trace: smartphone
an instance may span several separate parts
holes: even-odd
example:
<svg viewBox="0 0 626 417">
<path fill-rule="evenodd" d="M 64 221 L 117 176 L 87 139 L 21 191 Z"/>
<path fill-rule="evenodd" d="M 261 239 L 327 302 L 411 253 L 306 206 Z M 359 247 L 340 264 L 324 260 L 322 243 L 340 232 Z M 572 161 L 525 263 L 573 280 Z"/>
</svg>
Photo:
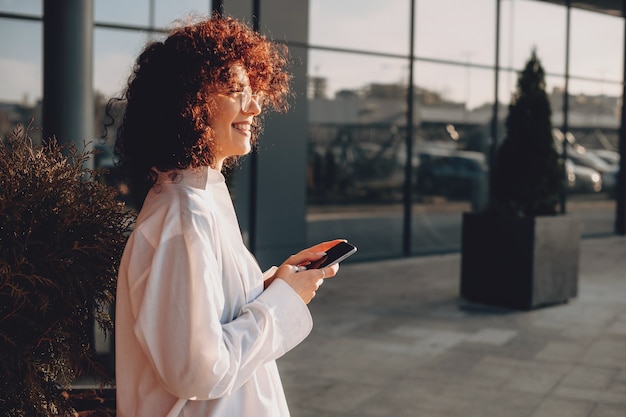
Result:
<svg viewBox="0 0 626 417">
<path fill-rule="evenodd" d="M 310 264 L 306 266 L 308 270 L 309 269 L 317 269 L 333 265 L 337 263 L 342 261 L 357 251 L 356 247 L 346 242 L 341 242 L 326 251 L 326 255 L 318 260 L 314 261 Z"/>
</svg>

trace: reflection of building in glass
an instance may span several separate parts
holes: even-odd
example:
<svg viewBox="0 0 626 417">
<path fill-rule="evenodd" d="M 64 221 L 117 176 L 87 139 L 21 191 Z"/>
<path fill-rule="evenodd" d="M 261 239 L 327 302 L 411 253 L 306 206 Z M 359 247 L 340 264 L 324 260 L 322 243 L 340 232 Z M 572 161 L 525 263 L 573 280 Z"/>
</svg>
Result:
<svg viewBox="0 0 626 417">
<path fill-rule="evenodd" d="M 383 84 L 373 83 L 358 90 L 341 90 L 332 98 L 327 98 L 324 90 L 309 99 L 309 122 L 314 123 L 326 123 L 343 122 L 347 124 L 360 123 L 391 123 L 402 125 L 406 123 L 407 100 L 406 95 L 407 90 L 406 86 L 395 84 Z M 414 123 L 438 123 L 468 125 L 481 125 L 489 123 L 494 106 L 489 102 L 471 109 L 464 103 L 447 100 L 440 94 L 416 85 L 414 104 Z M 569 124 L 571 129 L 603 129 L 613 135 L 619 127 L 619 114 L 621 110 L 621 98 L 604 95 L 588 95 L 580 93 L 569 97 Z M 552 120 L 554 127 L 562 124 L 563 90 L 555 87 L 549 95 L 553 111 Z M 500 119 L 505 120 L 508 103 L 501 104 Z M 326 85 L 323 78 L 315 77 L 315 85 Z"/>
<path fill-rule="evenodd" d="M 309 167 L 308 190 L 310 203 L 376 201 L 401 202 L 404 179 L 404 167 L 409 159 L 415 170 L 416 191 L 420 197 L 440 196 L 450 200 L 468 200 L 475 207 L 484 207 L 488 174 L 488 154 L 491 142 L 490 120 L 494 107 L 488 103 L 469 110 L 465 103 L 447 100 L 439 94 L 420 87 L 415 87 L 414 118 L 413 156 L 406 158 L 406 135 L 407 89 L 404 85 L 372 83 L 357 90 L 341 90 L 332 98 L 314 97 L 309 100 Z M 587 96 L 583 94 L 572 97 L 569 109 L 572 144 L 583 151 L 603 152 L 613 160 L 613 167 L 617 163 L 618 121 L 615 115 L 620 109 L 620 98 L 604 96 Z M 605 176 L 607 183 L 615 183 L 615 168 L 584 167 L 571 151 L 568 166 L 571 191 L 578 193 L 608 191 L 609 187 L 583 187 L 587 177 L 599 179 Z M 563 91 L 555 88 L 550 95 L 553 109 L 553 126 L 561 126 Z M 500 124 L 504 123 L 508 106 L 500 104 Z"/>
<path fill-rule="evenodd" d="M 327 79 L 323 77 L 310 77 L 308 81 L 308 88 L 307 97 L 312 98 L 322 98 L 326 97 L 327 93 Z"/>
<path fill-rule="evenodd" d="M 33 127 L 40 127 L 41 113 L 41 100 L 34 104 L 24 103 L 16 103 L 0 102 L 0 132 L 4 133 L 13 129 L 18 124 L 28 126 L 32 119 L 33 122 Z M 31 133 L 31 138 L 37 143 L 40 139 L 40 130 L 33 130 Z"/>
</svg>

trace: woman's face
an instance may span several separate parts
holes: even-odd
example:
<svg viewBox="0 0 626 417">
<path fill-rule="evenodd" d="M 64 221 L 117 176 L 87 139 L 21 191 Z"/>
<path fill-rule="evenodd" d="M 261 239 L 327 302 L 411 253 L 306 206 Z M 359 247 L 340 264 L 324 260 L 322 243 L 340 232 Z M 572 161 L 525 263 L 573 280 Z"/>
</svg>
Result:
<svg viewBox="0 0 626 417">
<path fill-rule="evenodd" d="M 214 139 L 216 162 L 216 169 L 221 170 L 224 160 L 229 157 L 245 155 L 251 151 L 251 127 L 253 118 L 261 112 L 261 107 L 253 96 L 245 112 L 242 108 L 242 91 L 249 86 L 249 80 L 243 67 L 236 65 L 231 68 L 231 72 L 235 75 L 235 86 L 232 91 L 218 92 L 215 97 L 216 107 L 210 126 L 214 129 Z"/>
</svg>

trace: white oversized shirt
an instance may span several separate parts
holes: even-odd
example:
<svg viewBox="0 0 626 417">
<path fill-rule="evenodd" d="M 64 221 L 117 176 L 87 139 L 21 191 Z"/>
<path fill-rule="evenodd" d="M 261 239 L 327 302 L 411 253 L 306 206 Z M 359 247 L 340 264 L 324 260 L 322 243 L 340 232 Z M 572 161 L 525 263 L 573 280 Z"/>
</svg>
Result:
<svg viewBox="0 0 626 417">
<path fill-rule="evenodd" d="M 312 320 L 307 306 L 286 282 L 276 279 L 264 292 L 262 273 L 255 259 L 244 245 L 230 196 L 222 173 L 209 168 L 194 171 L 190 169 L 159 175 L 159 179 L 147 197 L 126 246 L 119 270 L 115 317 L 117 417 L 128 417 L 289 416 L 288 410 L 275 360 L 301 342 L 311 332 Z"/>
</svg>

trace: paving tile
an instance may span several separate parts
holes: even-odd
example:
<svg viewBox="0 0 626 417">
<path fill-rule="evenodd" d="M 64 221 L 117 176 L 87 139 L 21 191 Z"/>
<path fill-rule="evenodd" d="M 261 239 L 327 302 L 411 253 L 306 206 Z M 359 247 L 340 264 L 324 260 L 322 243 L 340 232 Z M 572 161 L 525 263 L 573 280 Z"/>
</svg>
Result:
<svg viewBox="0 0 626 417">
<path fill-rule="evenodd" d="M 343 413 L 348 413 L 353 411 L 363 402 L 375 395 L 380 390 L 378 387 L 362 384 L 348 384 L 338 383 L 327 387 L 324 391 L 320 391 L 306 399 L 303 399 L 301 403 L 303 407 L 313 410 L 318 410 L 322 412 Z"/>
<path fill-rule="evenodd" d="M 309 408 L 305 407 L 304 404 L 309 402 L 310 398 L 316 396 L 320 393 L 328 391 L 337 381 L 326 378 L 319 378 L 308 376 L 289 376 L 285 377 L 285 372 L 283 372 L 282 380 L 288 405 L 293 414 L 293 410 L 308 410 Z"/>
<path fill-rule="evenodd" d="M 609 388 L 617 373 L 614 369 L 599 368 L 584 366 L 575 366 L 565 378 L 560 382 L 560 386 L 581 388 L 594 390 L 604 390 Z"/>
<path fill-rule="evenodd" d="M 435 354 L 442 353 L 457 345 L 463 341 L 466 336 L 465 334 L 456 332 L 441 331 L 439 332 L 435 332 L 429 336 L 419 340 L 415 343 L 415 347 L 423 351 L 435 353 Z"/>
<path fill-rule="evenodd" d="M 470 342 L 482 343 L 501 346 L 507 343 L 511 340 L 518 335 L 518 331 L 509 329 L 484 328 L 473 334 L 469 336 L 466 340 Z"/>
<path fill-rule="evenodd" d="M 592 402 L 617 406 L 617 405 L 622 406 L 626 411 L 626 392 L 620 389 L 598 390 L 593 390 L 585 388 L 562 386 L 556 387 L 551 395 L 555 398 L 574 400 L 583 400 Z"/>
<path fill-rule="evenodd" d="M 614 382 L 623 385 L 626 389 L 626 370 L 621 370 L 619 371 L 618 371 L 614 379 Z"/>
<path fill-rule="evenodd" d="M 424 378 L 422 379 L 400 379 L 389 384 L 385 389 L 380 391 L 377 395 L 370 398 L 359 405 L 359 411 L 362 415 L 375 417 L 382 416 L 407 417 L 418 416 L 449 417 L 450 406 L 436 399 L 441 397 L 441 392 L 446 383 L 442 381 L 435 381 Z"/>
<path fill-rule="evenodd" d="M 612 335 L 626 336 L 626 320 L 622 319 L 621 319 L 614 322 L 610 325 L 608 329 L 608 333 Z"/>
<path fill-rule="evenodd" d="M 592 342 L 599 337 L 604 333 L 605 329 L 601 327 L 590 325 L 577 325 L 573 326 L 568 326 L 560 332 L 560 336 L 582 345 L 587 346 Z"/>
<path fill-rule="evenodd" d="M 622 341 L 606 339 L 602 339 L 593 343 L 592 345 L 582 359 L 587 364 L 599 366 L 614 367 L 618 369 L 626 370 L 626 342 Z"/>
<path fill-rule="evenodd" d="M 558 336 L 553 332 L 535 328 L 530 329 L 521 327 L 517 329 L 518 335 L 500 348 L 494 352 L 499 356 L 526 362 L 535 360 L 537 354 L 543 350 L 546 346 Z"/>
<path fill-rule="evenodd" d="M 558 341 L 548 343 L 547 346 L 536 355 L 536 359 L 559 362 L 576 362 L 581 356 L 585 354 L 586 350 L 584 346 L 581 346 L 575 343 Z"/>
<path fill-rule="evenodd" d="M 505 383 L 504 389 L 512 391 L 546 395 L 556 386 L 558 378 L 548 373 L 536 373 L 530 373 L 518 374 Z"/>
<path fill-rule="evenodd" d="M 371 342 L 369 347 L 378 351 L 383 354 L 390 355 L 403 355 L 410 356 L 416 360 L 421 359 L 419 358 L 426 359 L 441 353 L 441 349 L 435 349 L 427 345 L 420 345 L 416 343 L 394 343 L 396 344 L 381 342 Z"/>
<path fill-rule="evenodd" d="M 507 390 L 518 391 L 536 394 L 542 394 L 546 395 L 558 384 L 559 380 L 563 377 L 564 373 L 560 373 L 552 369 L 542 369 L 527 367 L 523 368 L 518 368 L 505 384 L 503 388 Z"/>
<path fill-rule="evenodd" d="M 303 407 L 296 407 L 298 408 L 291 407 L 291 417 L 321 417 L 319 411 L 306 409 Z M 333 415 L 332 417 L 338 417 L 334 415 Z M 327 416 L 330 417 L 332 416 Z"/>
<path fill-rule="evenodd" d="M 497 358 L 490 357 L 483 358 L 470 369 L 466 376 L 468 382 L 483 385 L 491 385 L 500 387 L 510 379 L 512 378 L 518 368 L 518 365 L 513 365 Z"/>
<path fill-rule="evenodd" d="M 526 403 L 522 404 L 519 406 L 514 406 L 509 403 L 494 401 L 495 402 L 477 403 L 473 403 L 458 409 L 453 410 L 455 416 L 462 417 L 528 417 L 532 411 L 532 406 Z"/>
<path fill-rule="evenodd" d="M 548 398 L 540 404 L 534 412 L 529 417 L 588 417 L 593 409 L 595 404 L 587 401 L 565 400 Z"/>
<path fill-rule="evenodd" d="M 456 401 L 450 403 L 450 407 L 454 414 L 460 417 L 479 417 L 483 416 L 504 417 L 527 417 L 540 402 L 542 398 L 542 395 L 527 394 L 517 392 L 513 393 L 501 390 L 499 386 L 493 386 L 487 387 L 474 384 L 468 384 L 463 379 L 455 381 L 447 386 L 441 394 L 448 399 L 453 399 Z"/>
<path fill-rule="evenodd" d="M 624 417 L 626 414 L 625 408 L 622 406 L 616 406 L 600 404 L 592 412 L 589 417 Z"/>
<path fill-rule="evenodd" d="M 320 330 L 324 335 L 331 336 L 341 336 L 359 327 L 366 325 L 371 322 L 377 320 L 378 316 L 370 314 L 361 314 L 357 316 L 350 315 L 342 317 L 341 314 L 334 314 L 331 316 L 325 315 L 327 316 L 314 317 L 314 328 Z"/>
</svg>

